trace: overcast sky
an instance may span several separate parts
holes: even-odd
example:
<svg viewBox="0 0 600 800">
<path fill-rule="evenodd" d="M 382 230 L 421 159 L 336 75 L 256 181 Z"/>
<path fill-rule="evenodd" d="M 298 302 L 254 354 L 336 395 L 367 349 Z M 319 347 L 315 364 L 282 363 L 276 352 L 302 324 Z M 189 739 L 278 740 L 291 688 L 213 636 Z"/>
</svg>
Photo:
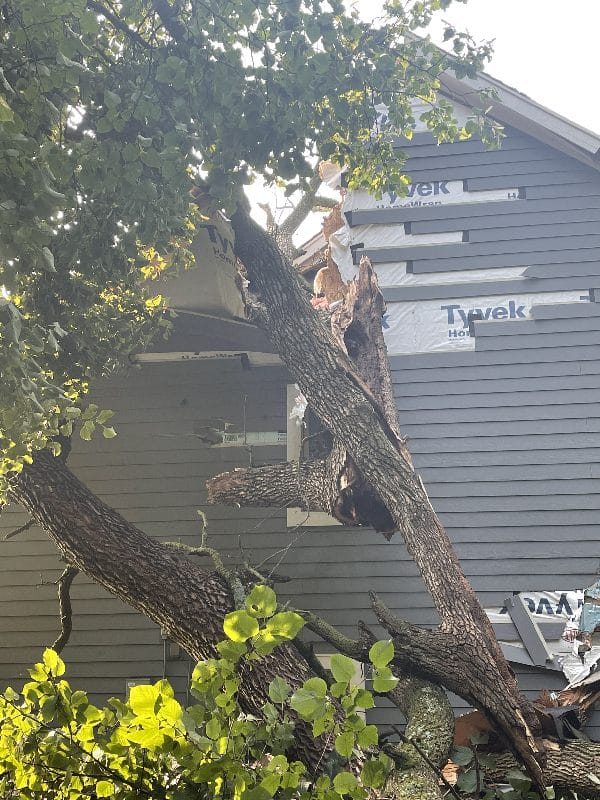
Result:
<svg viewBox="0 0 600 800">
<path fill-rule="evenodd" d="M 476 39 L 495 39 L 495 53 L 487 72 L 556 112 L 600 134 L 600 0 L 485 0 L 469 0 L 466 4 L 456 2 L 441 16 L 463 30 L 468 30 Z M 381 12 L 382 0 L 356 0 L 356 4 L 365 20 Z M 433 30 L 439 37 L 441 25 L 437 25 Z"/>
</svg>

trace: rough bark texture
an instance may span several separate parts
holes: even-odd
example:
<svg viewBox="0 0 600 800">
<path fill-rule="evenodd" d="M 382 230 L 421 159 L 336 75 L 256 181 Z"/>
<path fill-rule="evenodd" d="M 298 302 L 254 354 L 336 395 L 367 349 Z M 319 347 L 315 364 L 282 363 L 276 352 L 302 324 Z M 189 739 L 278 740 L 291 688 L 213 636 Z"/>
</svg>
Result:
<svg viewBox="0 0 600 800">
<path fill-rule="evenodd" d="M 400 679 L 398 686 L 389 694 L 390 698 L 402 711 L 407 721 L 404 734 L 407 740 L 397 747 L 397 751 L 406 762 L 411 765 L 411 769 L 397 770 L 390 777 L 385 788 L 386 792 L 394 795 L 399 800 L 419 800 L 441 796 L 438 774 L 432 769 L 423 756 L 438 768 L 446 762 L 453 741 L 454 725 L 454 716 L 447 697 L 442 689 L 426 681 L 406 677 Z"/>
<path fill-rule="evenodd" d="M 350 526 L 370 526 L 390 539 L 397 527 L 387 508 L 364 478 L 342 440 L 334 439 L 332 449 L 323 461 L 309 460 L 253 469 L 239 469 L 219 475 L 207 482 L 209 502 L 215 503 L 278 507 L 297 506 L 307 511 L 318 510 L 325 511 L 343 524 Z M 361 262 L 359 279 L 346 287 L 343 304 L 336 309 L 331 317 L 331 329 L 341 351 L 351 359 L 359 376 L 364 382 L 364 388 L 381 409 L 390 431 L 409 464 L 412 460 L 400 436 L 391 379 L 380 321 L 384 311 L 384 302 L 368 258 Z"/>
<path fill-rule="evenodd" d="M 590 774 L 600 778 L 600 743 L 575 740 L 560 746 L 553 742 L 549 742 L 546 751 L 546 760 L 545 777 L 548 784 L 554 786 L 557 796 L 562 792 L 572 791 L 581 800 L 585 798 L 600 798 L 600 786 L 595 785 L 590 778 Z M 511 754 L 503 754 L 495 758 L 495 766 L 487 770 L 488 777 L 501 782 L 505 781 L 506 772 L 510 769 L 518 768 L 519 764 Z"/>
<path fill-rule="evenodd" d="M 442 674 L 432 676 L 447 686 L 449 672 L 461 683 L 460 695 L 474 701 L 493 718 L 538 783 L 542 784 L 543 754 L 536 743 L 537 721 L 531 705 L 521 696 L 514 676 L 501 651 L 489 622 L 462 570 L 446 533 L 434 512 L 422 483 L 384 412 L 318 313 L 313 310 L 294 270 L 278 252 L 271 240 L 250 218 L 241 207 L 233 216 L 237 254 L 246 268 L 255 302 L 254 308 L 257 321 L 265 330 L 318 417 L 338 441 L 343 442 L 355 465 L 390 514 L 395 527 L 400 531 L 432 597 L 441 619 L 441 632 L 449 635 L 448 644 L 454 645 L 446 653 Z"/>
<path fill-rule="evenodd" d="M 105 588 L 160 625 L 170 638 L 197 660 L 217 655 L 215 645 L 224 638 L 223 616 L 234 608 L 230 588 L 221 576 L 205 570 L 143 533 L 97 497 L 71 472 L 61 459 L 53 457 L 48 451 L 37 452 L 33 465 L 26 466 L 12 486 L 11 499 L 23 505 L 39 525 L 45 529 L 69 564 L 81 570 Z M 257 714 L 268 699 L 267 689 L 271 680 L 279 675 L 295 688 L 314 673 L 295 647 L 283 646 L 256 664 L 253 670 L 244 671 L 240 698 L 246 710 Z M 297 755 L 310 767 L 322 761 L 324 742 L 313 737 L 309 726 L 299 721 L 296 729 Z"/>
</svg>

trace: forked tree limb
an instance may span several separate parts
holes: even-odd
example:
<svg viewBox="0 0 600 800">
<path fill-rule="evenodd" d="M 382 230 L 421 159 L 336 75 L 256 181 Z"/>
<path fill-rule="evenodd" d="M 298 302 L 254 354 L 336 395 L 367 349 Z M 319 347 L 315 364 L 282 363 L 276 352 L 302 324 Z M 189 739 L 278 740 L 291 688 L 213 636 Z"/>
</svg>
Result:
<svg viewBox="0 0 600 800">
<path fill-rule="evenodd" d="M 441 618 L 441 630 L 455 636 L 456 652 L 448 654 L 450 664 L 466 670 L 461 676 L 464 694 L 475 697 L 478 705 L 496 722 L 521 758 L 538 785 L 543 786 L 543 754 L 536 743 L 537 721 L 532 707 L 520 694 L 516 680 L 497 642 L 491 624 L 463 572 L 446 532 L 435 514 L 425 491 L 384 411 L 357 372 L 348 356 L 341 351 L 331 331 L 311 306 L 294 269 L 280 254 L 266 233 L 253 222 L 245 209 L 240 206 L 232 218 L 236 239 L 236 251 L 248 274 L 250 289 L 260 310 L 260 319 L 270 339 L 314 411 L 336 440 L 343 443 L 358 469 L 392 517 L 420 571 Z"/>
<path fill-rule="evenodd" d="M 197 660 L 217 656 L 216 644 L 223 639 L 223 618 L 234 606 L 228 580 L 215 572 L 207 572 L 176 552 L 146 535 L 92 493 L 61 460 L 53 457 L 49 451 L 40 451 L 11 485 L 11 499 L 24 506 L 40 526 L 45 529 L 72 567 L 67 574 L 72 577 L 74 570 L 80 569 L 102 586 L 160 625 L 172 639 Z M 315 673 L 293 645 L 283 645 L 270 655 L 253 664 L 253 669 L 243 671 L 240 692 L 240 701 L 244 709 L 257 714 L 268 700 L 268 685 L 276 676 L 283 677 L 295 689 Z M 322 764 L 324 751 L 333 744 L 312 736 L 311 725 L 297 720 L 294 734 L 296 743 L 293 755 L 301 759 L 310 769 Z M 397 793 L 389 792 L 393 800 L 414 800 L 399 788 Z M 422 795 L 425 800 L 439 800 L 439 791 Z"/>
</svg>

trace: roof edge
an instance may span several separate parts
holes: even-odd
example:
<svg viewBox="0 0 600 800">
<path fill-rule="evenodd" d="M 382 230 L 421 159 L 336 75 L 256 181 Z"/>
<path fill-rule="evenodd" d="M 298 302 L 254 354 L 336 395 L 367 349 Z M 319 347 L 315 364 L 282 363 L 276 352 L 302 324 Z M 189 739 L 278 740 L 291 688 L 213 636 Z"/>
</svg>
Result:
<svg viewBox="0 0 600 800">
<path fill-rule="evenodd" d="M 600 170 L 600 136 L 556 113 L 496 79 L 486 73 L 480 73 L 476 79 L 459 79 L 446 72 L 441 78 L 441 92 L 451 99 L 471 107 L 479 106 L 479 93 L 485 89 L 494 89 L 498 99 L 490 101 L 490 115 L 500 122 L 511 126 L 533 137 L 596 170 Z"/>
</svg>

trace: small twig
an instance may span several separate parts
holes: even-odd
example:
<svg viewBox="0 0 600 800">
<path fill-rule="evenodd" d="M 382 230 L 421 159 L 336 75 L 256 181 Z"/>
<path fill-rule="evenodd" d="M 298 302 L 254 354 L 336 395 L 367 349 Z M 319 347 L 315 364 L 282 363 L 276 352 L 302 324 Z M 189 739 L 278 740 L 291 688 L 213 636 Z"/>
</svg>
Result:
<svg viewBox="0 0 600 800">
<path fill-rule="evenodd" d="M 236 571 L 227 569 L 218 551 L 204 544 L 199 547 L 192 547 L 180 542 L 170 541 L 163 543 L 165 547 L 180 551 L 188 555 L 208 556 L 212 561 L 216 572 L 229 586 L 233 597 L 235 609 L 244 608 L 246 596 L 242 583 Z M 206 542 L 206 531 L 203 529 L 202 540 Z"/>
<path fill-rule="evenodd" d="M 72 631 L 72 608 L 70 594 L 70 588 L 74 579 L 79 572 L 79 569 L 69 564 L 63 572 L 57 582 L 58 587 L 59 609 L 61 625 L 61 632 L 52 645 L 52 649 L 60 653 L 68 642 Z"/>
<path fill-rule="evenodd" d="M 25 532 L 35 525 L 36 523 L 35 519 L 30 519 L 27 523 L 12 531 L 8 533 L 4 537 L 4 542 L 15 537 L 20 534 Z"/>
<path fill-rule="evenodd" d="M 430 768 L 438 777 L 444 785 L 452 794 L 457 800 L 462 800 L 461 796 L 449 782 L 443 774 L 442 770 L 433 762 L 431 760 L 420 746 L 413 740 L 409 738 L 396 726 L 392 724 L 391 728 L 399 737 L 404 742 L 412 746 Z"/>
</svg>

